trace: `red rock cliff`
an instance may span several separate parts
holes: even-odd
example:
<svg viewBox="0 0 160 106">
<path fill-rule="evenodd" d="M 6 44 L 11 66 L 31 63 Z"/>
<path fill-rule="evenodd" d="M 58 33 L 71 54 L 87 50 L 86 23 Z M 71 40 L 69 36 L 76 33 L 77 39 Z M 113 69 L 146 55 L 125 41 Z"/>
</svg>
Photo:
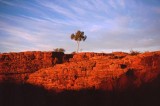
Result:
<svg viewBox="0 0 160 106">
<path fill-rule="evenodd" d="M 1 72 L 0 81 L 16 79 L 21 80 L 24 82 L 31 83 L 31 84 L 45 87 L 46 89 L 63 90 L 71 90 L 88 89 L 92 88 L 96 89 L 113 90 L 121 90 L 129 88 L 135 88 L 139 87 L 143 84 L 151 82 L 160 76 L 160 52 L 152 52 L 144 53 L 136 55 L 132 55 L 125 53 L 121 52 L 117 52 L 109 54 L 101 53 L 80 53 L 72 55 L 66 55 L 62 53 L 44 52 L 21 52 L 23 53 L 18 53 L 0 54 L 0 74 Z M 13 73 L 15 75 L 9 75 Z"/>
<path fill-rule="evenodd" d="M 3 78 L 7 80 L 7 78 L 15 79 L 15 78 L 19 80 L 20 78 L 24 79 L 25 76 L 38 70 L 42 68 L 45 68 L 53 66 L 56 64 L 58 64 L 62 63 L 66 61 L 68 61 L 69 58 L 73 56 L 71 55 L 67 55 L 63 53 L 59 52 L 44 52 L 37 51 L 33 52 L 29 52 L 11 53 L 6 53 L 0 54 L 0 73 L 1 79 Z"/>
<path fill-rule="evenodd" d="M 58 64 L 53 67 L 42 69 L 30 75 L 28 80 L 26 81 L 28 82 L 37 85 L 45 87 L 46 89 L 65 90 L 73 90 L 88 89 L 92 88 L 96 89 L 113 90 L 121 90 L 131 88 L 135 88 L 139 87 L 143 84 L 145 84 L 151 82 L 157 78 L 160 74 L 160 52 L 152 52 L 135 55 L 133 56 L 129 54 L 120 52 L 116 52 L 116 53 L 109 54 L 97 53 L 80 53 L 75 55 L 71 58 L 69 62 L 61 64 Z"/>
<path fill-rule="evenodd" d="M 56 65 L 54 64 L 61 63 L 67 61 L 67 58 L 69 58 L 69 55 L 65 55 L 64 53 L 58 52 L 60 53 L 56 52 L 41 52 L 37 51 L 39 52 L 28 52 L 12 53 L 8 53 L 0 54 L 0 74 L 18 73 L 27 73 L 34 72 L 42 68 L 50 67 Z"/>
</svg>

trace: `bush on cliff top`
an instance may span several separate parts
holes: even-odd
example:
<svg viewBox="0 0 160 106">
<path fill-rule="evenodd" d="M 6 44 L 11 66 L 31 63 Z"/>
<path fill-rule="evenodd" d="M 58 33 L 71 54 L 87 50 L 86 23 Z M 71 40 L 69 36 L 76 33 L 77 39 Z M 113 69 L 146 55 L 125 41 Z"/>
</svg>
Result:
<svg viewBox="0 0 160 106">
<path fill-rule="evenodd" d="M 54 52 L 65 52 L 65 49 L 61 48 L 58 48 L 54 49 Z"/>
</svg>

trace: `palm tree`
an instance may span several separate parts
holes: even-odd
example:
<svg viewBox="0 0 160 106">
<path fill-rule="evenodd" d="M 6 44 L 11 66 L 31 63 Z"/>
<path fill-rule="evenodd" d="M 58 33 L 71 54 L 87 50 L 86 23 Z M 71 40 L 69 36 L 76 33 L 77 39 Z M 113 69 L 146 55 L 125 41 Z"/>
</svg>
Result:
<svg viewBox="0 0 160 106">
<path fill-rule="evenodd" d="M 79 48 L 80 41 L 85 41 L 87 37 L 88 36 L 84 35 L 84 32 L 78 30 L 75 34 L 71 34 L 71 39 L 77 41 L 77 52 L 78 54 Z"/>
</svg>

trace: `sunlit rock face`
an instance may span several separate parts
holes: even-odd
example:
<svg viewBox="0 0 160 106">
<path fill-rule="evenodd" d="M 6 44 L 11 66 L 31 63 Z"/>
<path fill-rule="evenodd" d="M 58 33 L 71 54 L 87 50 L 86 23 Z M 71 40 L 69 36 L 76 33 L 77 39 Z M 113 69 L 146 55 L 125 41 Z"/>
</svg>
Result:
<svg viewBox="0 0 160 106">
<path fill-rule="evenodd" d="M 1 80 L 9 81 L 13 80 L 20 81 L 25 80 L 27 79 L 29 74 L 33 73 L 38 70 L 42 68 L 45 68 L 54 66 L 56 64 L 60 64 L 64 62 L 68 61 L 69 58 L 73 56 L 71 55 L 67 55 L 61 52 L 44 52 L 36 51 L 34 52 L 29 52 L 11 53 L 6 53 L 0 54 L 0 80 L 3 81 Z"/>
<path fill-rule="evenodd" d="M 63 90 L 71 90 L 90 89 L 94 88 L 95 89 L 107 90 L 111 91 L 112 90 L 119 90 L 132 89 L 137 88 L 144 84 L 149 83 L 156 79 L 160 74 L 160 52 L 152 52 L 134 55 L 132 55 L 125 53 L 120 52 L 116 52 L 116 53 L 109 54 L 97 53 L 83 53 L 75 54 L 72 59 L 71 57 L 68 62 L 66 62 L 62 64 L 57 64 L 54 66 L 49 68 L 45 68 L 41 69 L 30 75 L 27 81 L 28 82 L 37 85 L 45 87 L 46 89 Z"/>
<path fill-rule="evenodd" d="M 158 51 L 156 52 L 150 52 L 133 55 L 121 52 L 116 52 L 108 54 L 102 53 L 86 53 L 68 54 L 53 52 L 28 52 L 14 53 L 0 54 L 0 81 L 11 81 L 27 83 L 44 87 L 44 88 L 52 90 L 70 90 L 93 89 L 97 89 L 111 91 L 121 91 L 127 89 L 133 89 L 141 87 L 144 84 L 150 83 L 160 77 L 160 52 Z"/>
</svg>

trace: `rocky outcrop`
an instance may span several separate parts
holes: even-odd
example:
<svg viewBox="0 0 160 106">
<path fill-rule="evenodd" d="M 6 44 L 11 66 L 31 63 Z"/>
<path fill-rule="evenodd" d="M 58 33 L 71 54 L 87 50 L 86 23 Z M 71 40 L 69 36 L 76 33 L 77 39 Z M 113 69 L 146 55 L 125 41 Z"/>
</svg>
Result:
<svg viewBox="0 0 160 106">
<path fill-rule="evenodd" d="M 130 88 L 134 89 L 135 88 L 139 87 L 143 84 L 148 83 L 152 81 L 157 78 L 160 74 L 160 52 L 150 52 L 136 55 L 132 55 L 125 53 L 120 52 L 116 52 L 111 54 L 97 53 L 83 53 L 75 54 L 68 62 L 61 64 L 57 64 L 54 66 L 49 68 L 41 69 L 30 75 L 27 81 L 29 83 L 45 87 L 46 89 L 63 90 L 71 90 L 90 89 L 90 88 L 106 90 L 122 90 Z"/>
<path fill-rule="evenodd" d="M 109 54 L 103 53 L 85 53 L 67 54 L 55 52 L 32 52 L 10 53 L 6 53 L 0 54 L 0 82 L 10 81 L 28 83 L 35 85 L 42 86 L 47 89 L 62 90 L 74 90 L 87 89 L 94 88 L 92 89 L 113 90 L 121 90 L 131 88 L 135 88 L 139 87 L 143 84 L 151 82 L 160 76 L 160 52 L 149 52 L 140 54 L 132 55 L 125 53 L 121 52 L 107 53 Z"/>
<path fill-rule="evenodd" d="M 0 95 L 0 106 L 62 106 L 66 105 L 73 106 L 83 106 L 81 105 L 90 106 L 159 106 L 160 102 L 159 100 L 160 96 L 160 52 L 150 52 L 139 54 L 135 53 L 131 54 L 120 52 L 116 52 L 108 54 L 102 53 L 78 53 L 73 55 L 69 54 L 46 52 L 30 52 L 26 53 L 14 53 L 14 57 L 12 53 L 0 54 Z M 8 67 L 4 64 L 9 64 L 11 67 Z M 35 63 L 38 66 L 35 69 Z M 27 67 L 22 67 L 26 65 Z M 34 59 L 32 57 L 33 55 Z"/>
<path fill-rule="evenodd" d="M 33 52 L 29 52 L 11 53 L 6 53 L 0 54 L 0 81 L 2 81 L 2 79 L 6 81 L 7 79 L 7 81 L 11 79 L 14 80 L 14 78 L 17 82 L 17 80 L 21 81 L 23 78 L 23 80 L 27 78 L 29 74 L 30 74 L 42 68 L 45 68 L 54 66 L 56 64 L 60 64 L 69 60 L 72 56 L 72 54 L 68 54 L 68 55 L 61 52 L 44 52 L 37 51 Z"/>
<path fill-rule="evenodd" d="M 65 62 L 66 61 L 71 57 L 73 56 L 71 55 L 65 55 L 64 53 L 60 52 L 42 52 L 38 51 L 36 52 L 28 52 L 12 53 L 8 53 L 0 54 L 0 74 L 4 74 L 23 73 L 27 73 L 34 72 L 42 68 L 45 68 L 53 66 L 56 64 Z"/>
</svg>

